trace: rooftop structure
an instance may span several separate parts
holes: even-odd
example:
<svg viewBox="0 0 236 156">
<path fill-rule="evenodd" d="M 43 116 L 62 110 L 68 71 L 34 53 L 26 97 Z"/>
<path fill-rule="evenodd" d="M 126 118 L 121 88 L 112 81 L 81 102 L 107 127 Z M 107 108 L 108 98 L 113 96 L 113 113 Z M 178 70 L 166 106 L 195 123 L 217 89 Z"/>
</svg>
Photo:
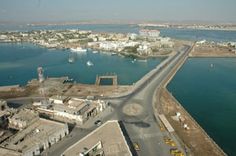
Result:
<svg viewBox="0 0 236 156">
<path fill-rule="evenodd" d="M 23 109 L 21 110 L 16 114 L 11 117 L 8 118 L 9 122 L 9 128 L 20 130 L 24 129 L 25 128 L 39 119 L 38 113 L 34 111 L 26 109 Z"/>
<path fill-rule="evenodd" d="M 2 143 L 1 146 L 10 149 L 15 150 L 19 152 L 24 156 L 29 156 L 38 155 L 44 150 L 52 145 L 57 142 L 69 133 L 67 124 L 60 123 L 40 118 L 40 119 L 29 126 L 23 130 L 18 132 L 18 133 Z"/>
<path fill-rule="evenodd" d="M 132 155 L 130 151 L 129 147 L 126 141 L 121 128 L 118 122 L 119 121 L 108 121 L 100 127 L 98 128 L 70 147 L 64 152 L 64 156 L 95 156 L 99 155 L 106 156 L 130 156 Z"/>
<path fill-rule="evenodd" d="M 53 101 L 53 103 L 58 104 L 63 104 L 69 101 L 71 99 L 69 97 L 65 96 L 61 96 L 55 95 L 57 96 L 53 96 L 48 99 L 51 101 Z"/>
<path fill-rule="evenodd" d="M 0 148 L 0 155 L 3 156 L 22 156 L 22 154 L 16 151 L 9 149 L 1 147 Z"/>
<path fill-rule="evenodd" d="M 40 113 L 47 114 L 53 118 L 60 121 L 73 123 L 82 124 L 90 118 L 95 116 L 99 113 L 103 111 L 107 106 L 107 102 L 100 100 L 96 100 L 98 101 L 84 99 L 65 97 L 59 97 L 55 96 L 48 99 L 55 101 L 51 104 L 51 108 L 47 108 L 43 107 L 42 102 L 41 105 L 37 103 L 38 108 L 37 109 Z"/>
<path fill-rule="evenodd" d="M 153 30 L 145 29 L 141 29 L 139 32 L 140 35 L 146 37 L 159 37 L 160 33 L 160 31 L 158 30 Z"/>
</svg>

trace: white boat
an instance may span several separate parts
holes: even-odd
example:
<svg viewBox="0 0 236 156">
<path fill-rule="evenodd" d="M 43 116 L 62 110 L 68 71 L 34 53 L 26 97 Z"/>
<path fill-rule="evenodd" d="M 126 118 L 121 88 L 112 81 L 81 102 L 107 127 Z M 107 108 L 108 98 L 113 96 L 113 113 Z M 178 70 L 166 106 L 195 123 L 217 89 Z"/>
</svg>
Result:
<svg viewBox="0 0 236 156">
<path fill-rule="evenodd" d="M 69 58 L 68 61 L 70 63 L 74 63 L 75 59 L 72 57 L 73 58 Z"/>
<path fill-rule="evenodd" d="M 117 55 L 117 53 L 113 52 L 112 51 L 111 55 Z"/>
<path fill-rule="evenodd" d="M 71 48 L 70 50 L 73 52 L 87 52 L 87 49 L 84 49 L 80 47 L 76 47 L 78 48 Z"/>
<path fill-rule="evenodd" d="M 145 59 L 141 59 L 137 61 L 141 62 L 147 62 L 147 60 Z"/>
<path fill-rule="evenodd" d="M 93 66 L 94 65 L 91 61 L 87 61 L 86 65 L 87 63 L 87 66 Z"/>
<path fill-rule="evenodd" d="M 98 53 L 98 51 L 93 51 L 94 54 Z"/>
</svg>

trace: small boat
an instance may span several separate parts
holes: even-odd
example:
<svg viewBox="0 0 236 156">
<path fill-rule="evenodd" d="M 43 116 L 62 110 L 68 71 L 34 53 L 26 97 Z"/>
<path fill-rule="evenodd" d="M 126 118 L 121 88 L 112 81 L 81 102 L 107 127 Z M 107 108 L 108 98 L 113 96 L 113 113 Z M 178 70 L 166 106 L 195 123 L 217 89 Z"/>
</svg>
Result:
<svg viewBox="0 0 236 156">
<path fill-rule="evenodd" d="M 94 52 L 91 52 L 95 54 L 99 52 L 97 51 L 93 51 Z"/>
<path fill-rule="evenodd" d="M 71 48 L 69 49 L 73 52 L 87 52 L 87 49 L 84 49 L 80 47 L 76 47 L 78 48 Z"/>
<path fill-rule="evenodd" d="M 138 60 L 134 59 L 131 61 L 133 63 L 137 61 Z"/>
<path fill-rule="evenodd" d="M 137 61 L 141 62 L 147 62 L 147 60 L 145 59 L 142 59 Z"/>
<path fill-rule="evenodd" d="M 86 65 L 87 63 L 87 66 L 93 66 L 94 65 L 91 61 L 87 61 Z"/>
<path fill-rule="evenodd" d="M 72 57 L 73 58 L 69 58 L 68 61 L 70 63 L 74 63 L 75 59 Z"/>
<path fill-rule="evenodd" d="M 209 66 L 212 68 L 215 66 L 212 64 Z"/>
<path fill-rule="evenodd" d="M 74 63 L 75 61 L 75 57 L 73 53 L 71 53 L 70 55 L 69 53 L 68 62 L 70 63 Z"/>
<path fill-rule="evenodd" d="M 110 54 L 114 56 L 115 55 L 117 55 L 117 53 L 113 52 Z"/>
</svg>

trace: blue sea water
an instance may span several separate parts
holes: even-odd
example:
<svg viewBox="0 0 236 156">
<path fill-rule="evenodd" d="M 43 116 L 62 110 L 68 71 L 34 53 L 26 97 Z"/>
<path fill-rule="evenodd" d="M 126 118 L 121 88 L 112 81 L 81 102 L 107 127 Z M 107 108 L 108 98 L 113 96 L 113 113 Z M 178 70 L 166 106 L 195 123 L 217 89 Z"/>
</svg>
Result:
<svg viewBox="0 0 236 156">
<path fill-rule="evenodd" d="M 184 107 L 196 120 L 215 141 L 227 154 L 232 156 L 236 155 L 235 143 L 236 135 L 236 113 L 236 68 L 236 58 L 192 58 L 187 60 L 183 67 L 179 70 L 173 79 L 168 86 L 169 91 L 175 96 Z"/>
<path fill-rule="evenodd" d="M 23 44 L 16 44 L 2 43 L 0 46 L 0 85 L 6 85 L 19 84 L 23 85 L 33 78 L 37 78 L 37 67 L 42 66 L 46 77 L 55 77 L 68 76 L 76 81 L 80 83 L 94 84 L 95 82 L 96 75 L 110 74 L 114 73 L 118 75 L 118 83 L 122 85 L 129 85 L 134 83 L 138 80 L 148 72 L 160 63 L 162 59 L 157 58 L 149 59 L 145 62 L 137 61 L 133 63 L 131 58 L 126 58 L 119 56 L 112 56 L 108 54 L 104 53 L 99 53 L 95 54 L 91 52 L 92 51 L 82 54 L 73 54 L 74 59 L 75 57 L 75 62 L 72 64 L 68 62 L 68 58 L 72 54 L 70 50 L 51 50 L 30 44 L 25 43 Z M 87 61 L 91 61 L 95 66 L 87 66 Z"/>
<path fill-rule="evenodd" d="M 236 135 L 236 123 L 235 125 L 236 118 L 235 114 L 236 110 L 236 58 L 190 58 L 176 75 L 168 86 L 169 91 L 175 96 L 188 111 L 226 153 L 233 156 L 236 155 L 235 143 Z M 69 52 L 60 50 L 50 50 L 29 44 L 18 45 L 14 44 L 0 44 L 0 85 L 24 84 L 32 78 L 36 78 L 37 74 L 36 70 L 39 65 L 44 67 L 46 76 L 68 76 L 82 83 L 94 83 L 96 74 L 103 74 L 109 72 L 116 72 L 119 78 L 118 80 L 120 84 L 132 84 L 142 77 L 146 73 L 157 65 L 162 60 L 156 59 L 149 59 L 147 63 L 141 62 L 136 62 L 132 65 L 131 58 L 124 58 L 117 56 L 111 56 L 102 53 L 98 54 L 93 54 L 90 52 L 85 55 L 80 55 L 76 56 L 76 61 L 73 65 L 68 63 Z M 28 26 L 0 25 L 0 31 L 5 31 L 9 30 L 13 31 L 45 30 L 54 30 L 73 29 L 90 30 L 98 32 L 138 33 L 139 29 L 138 25 L 114 25 L 110 24 L 106 25 L 101 24 L 97 25 L 74 25 L 52 26 Z M 236 31 L 197 30 L 186 29 L 160 28 L 161 36 L 166 36 L 179 39 L 193 40 L 204 40 L 221 42 L 230 41 L 236 42 Z M 88 59 L 95 63 L 93 67 L 85 66 Z M 215 65 L 212 69 L 210 64 Z"/>
<path fill-rule="evenodd" d="M 137 25 L 133 24 L 91 24 L 69 25 L 34 25 L 36 26 L 28 25 L 7 25 L 1 24 L 0 27 L 0 31 L 21 31 L 42 30 L 57 30 L 74 29 L 87 30 L 91 30 L 97 32 L 107 32 L 126 33 L 138 33 L 141 28 Z M 198 30 L 188 29 L 166 28 L 158 28 L 158 27 L 154 29 L 159 29 L 161 33 L 161 36 L 165 36 L 174 38 L 179 39 L 191 40 L 193 41 L 207 39 L 205 40 L 212 41 L 221 42 L 236 41 L 236 31 L 212 30 Z"/>
</svg>

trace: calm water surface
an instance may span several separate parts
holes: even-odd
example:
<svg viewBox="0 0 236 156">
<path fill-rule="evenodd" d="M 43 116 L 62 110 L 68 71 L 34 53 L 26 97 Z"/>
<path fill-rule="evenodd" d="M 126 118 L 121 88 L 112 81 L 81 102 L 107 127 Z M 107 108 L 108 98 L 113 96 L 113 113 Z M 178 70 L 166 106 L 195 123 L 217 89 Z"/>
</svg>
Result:
<svg viewBox="0 0 236 156">
<path fill-rule="evenodd" d="M 236 58 L 190 58 L 185 64 L 179 71 L 171 82 L 168 86 L 169 91 L 175 96 L 186 109 L 197 121 L 216 142 L 224 151 L 230 155 L 235 156 L 236 154 L 235 142 L 236 138 L 236 70 Z M 213 67 L 210 65 L 213 64 Z"/>
<path fill-rule="evenodd" d="M 198 58 L 196 59 L 189 59 L 176 75 L 169 85 L 168 88 L 172 93 L 207 132 L 223 149 L 227 153 L 232 156 L 236 155 L 235 141 L 236 139 L 236 66 L 236 59 L 227 58 L 223 59 Z M 109 72 L 115 72 L 119 75 L 119 84 L 132 84 L 142 77 L 146 73 L 157 65 L 162 60 L 156 59 L 150 59 L 147 63 L 141 62 L 132 63 L 130 58 L 122 58 L 118 56 L 111 56 L 104 54 L 96 54 L 88 53 L 85 55 L 77 55 L 75 64 L 68 64 L 69 51 L 49 50 L 28 44 L 23 45 L 7 44 L 0 44 L 0 85 L 21 84 L 25 84 L 28 80 L 37 76 L 36 69 L 39 66 L 44 66 L 46 76 L 63 76 L 67 75 L 79 82 L 86 83 L 94 83 L 96 74 L 103 74 Z M 138 33 L 139 29 L 138 25 L 114 25 L 110 24 L 84 25 L 45 26 L 7 25 L 1 24 L 0 31 L 5 31 L 9 30 L 13 31 L 45 30 L 56 30 L 73 29 L 90 30 L 98 32 Z M 188 29 L 158 28 L 161 32 L 161 36 L 166 36 L 179 39 L 196 40 L 203 40 L 223 42 L 226 41 L 236 41 L 236 31 L 195 30 Z M 85 66 L 88 59 L 95 63 L 93 67 Z M 215 65 L 212 69 L 210 64 Z"/>
<path fill-rule="evenodd" d="M 23 85 L 27 83 L 27 81 L 37 77 L 37 67 L 42 66 L 45 71 L 45 76 L 53 77 L 68 76 L 76 81 L 80 83 L 93 84 L 95 83 L 96 74 L 97 75 L 109 74 L 114 73 L 118 75 L 118 83 L 124 85 L 133 84 L 148 72 L 160 63 L 162 59 L 148 59 L 147 62 L 137 61 L 133 63 L 131 58 L 126 58 L 119 56 L 112 56 L 108 54 L 102 53 L 93 54 L 91 51 L 83 54 L 73 54 L 68 50 L 51 50 L 30 44 L 0 44 L 0 85 L 6 85 L 19 84 Z M 68 63 L 69 56 L 74 58 L 75 62 L 72 64 Z M 87 61 L 91 61 L 95 66 L 87 66 Z"/>
<path fill-rule="evenodd" d="M 107 32 L 126 33 L 138 33 L 140 29 L 141 28 L 137 25 L 127 24 L 92 24 L 70 25 L 44 25 L 40 26 L 18 25 L 8 25 L 0 24 L 0 31 L 21 31 L 42 30 L 57 30 L 74 29 L 87 30 L 91 30 L 97 32 Z M 193 41 L 197 40 L 201 40 L 205 39 L 209 41 L 215 41 L 219 42 L 228 41 L 236 41 L 236 31 L 228 31 L 206 30 L 199 30 L 187 29 L 165 28 L 158 28 L 158 27 L 154 29 L 159 29 L 161 33 L 161 36 L 166 36 L 178 39 L 193 40 Z"/>
</svg>

